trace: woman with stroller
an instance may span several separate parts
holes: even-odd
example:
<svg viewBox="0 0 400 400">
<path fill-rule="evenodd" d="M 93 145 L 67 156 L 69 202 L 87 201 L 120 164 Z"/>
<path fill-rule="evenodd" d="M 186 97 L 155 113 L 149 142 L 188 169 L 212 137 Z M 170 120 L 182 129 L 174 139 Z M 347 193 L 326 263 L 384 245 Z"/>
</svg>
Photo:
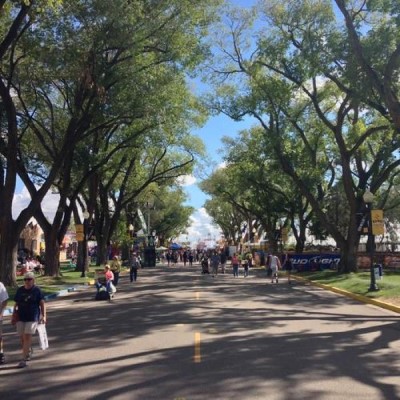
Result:
<svg viewBox="0 0 400 400">
<path fill-rule="evenodd" d="M 113 283 L 114 277 L 114 275 L 110 268 L 110 265 L 106 264 L 104 267 L 104 279 L 103 277 L 99 277 L 97 282 L 96 285 L 97 292 L 96 297 L 97 300 L 103 300 L 108 299 L 113 297 L 113 295 L 116 291 L 116 289 Z M 105 292 L 100 295 L 98 294 L 101 292 Z M 109 294 L 106 297 L 105 293 Z M 105 291 L 104 289 L 105 286 Z"/>
<path fill-rule="evenodd" d="M 110 265 L 106 264 L 105 267 L 105 273 L 104 273 L 106 281 L 106 285 L 107 291 L 111 293 L 112 291 L 113 282 L 114 278 L 114 274 L 111 270 Z"/>
<path fill-rule="evenodd" d="M 202 270 L 202 274 L 209 274 L 209 260 L 206 253 L 204 253 L 202 258 L 201 261 Z"/>
</svg>

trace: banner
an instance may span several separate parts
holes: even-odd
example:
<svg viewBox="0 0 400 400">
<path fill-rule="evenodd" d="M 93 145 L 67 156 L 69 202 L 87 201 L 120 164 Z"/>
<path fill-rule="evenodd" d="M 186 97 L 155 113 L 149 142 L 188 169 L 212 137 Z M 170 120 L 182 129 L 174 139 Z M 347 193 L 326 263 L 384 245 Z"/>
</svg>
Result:
<svg viewBox="0 0 400 400">
<path fill-rule="evenodd" d="M 384 232 L 384 227 L 383 210 L 371 210 L 372 231 L 373 236 L 380 235 L 384 235 L 385 231 Z"/>
<path fill-rule="evenodd" d="M 323 254 L 307 253 L 305 254 L 294 254 L 289 256 L 295 270 L 299 271 L 299 272 L 303 271 L 324 270 L 322 269 L 336 268 L 336 266 L 340 260 L 340 254 Z"/>
</svg>

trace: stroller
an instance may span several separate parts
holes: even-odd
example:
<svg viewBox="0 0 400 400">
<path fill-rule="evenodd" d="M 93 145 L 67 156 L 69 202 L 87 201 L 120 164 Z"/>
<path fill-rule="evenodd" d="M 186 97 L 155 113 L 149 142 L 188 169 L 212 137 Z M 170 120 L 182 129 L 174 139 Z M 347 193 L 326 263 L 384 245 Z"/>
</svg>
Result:
<svg viewBox="0 0 400 400">
<path fill-rule="evenodd" d="M 96 287 L 97 291 L 95 296 L 95 300 L 106 300 L 110 301 L 113 297 L 114 293 L 112 284 L 107 285 L 105 278 L 98 278 L 96 285 Z"/>
<path fill-rule="evenodd" d="M 202 270 L 202 274 L 209 274 L 209 262 L 207 257 L 204 257 L 201 262 Z"/>
</svg>

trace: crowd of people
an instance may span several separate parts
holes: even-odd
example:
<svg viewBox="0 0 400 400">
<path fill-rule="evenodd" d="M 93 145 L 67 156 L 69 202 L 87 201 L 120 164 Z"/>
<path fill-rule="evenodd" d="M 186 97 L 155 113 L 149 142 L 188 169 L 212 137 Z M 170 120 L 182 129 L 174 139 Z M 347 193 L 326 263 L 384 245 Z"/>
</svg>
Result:
<svg viewBox="0 0 400 400">
<path fill-rule="evenodd" d="M 234 277 L 239 277 L 240 268 L 243 268 L 243 277 L 248 277 L 251 269 L 254 268 L 256 256 L 259 263 L 260 257 L 250 250 L 241 254 L 235 253 L 231 256 L 223 249 L 196 250 L 184 249 L 182 250 L 168 250 L 165 254 L 161 255 L 161 260 L 165 260 L 168 267 L 175 266 L 178 262 L 182 263 L 185 268 L 188 264 L 191 268 L 194 262 L 199 263 L 202 268 L 202 274 L 211 274 L 214 278 L 220 272 L 224 275 L 228 264 L 232 267 L 232 273 Z M 271 283 L 278 283 L 279 279 L 279 270 L 284 270 L 287 275 L 287 280 L 290 285 L 291 281 L 291 272 L 293 268 L 290 258 L 288 254 L 284 254 L 282 259 L 273 254 L 268 254 L 262 261 L 266 267 L 268 274 L 271 278 Z"/>
<path fill-rule="evenodd" d="M 38 324 L 46 324 L 46 310 L 44 298 L 42 291 L 35 283 L 35 265 L 26 258 L 25 263 L 27 269 L 24 273 L 24 284 L 18 288 L 14 297 L 15 304 L 13 309 L 12 322 L 15 326 L 20 339 L 22 358 L 18 364 L 18 368 L 24 368 L 32 357 L 32 336 L 38 328 Z M 233 277 L 239 277 L 239 269 L 243 267 L 243 277 L 248 277 L 254 262 L 254 254 L 250 251 L 241 254 L 235 253 L 231 256 L 224 250 L 212 249 L 208 250 L 188 250 L 176 251 L 168 250 L 162 257 L 169 268 L 179 262 L 192 267 L 194 262 L 201 264 L 203 274 L 211 274 L 214 278 L 220 273 L 225 274 L 227 270 L 227 265 L 231 265 Z M 118 256 L 114 255 L 110 263 L 105 264 L 102 276 L 96 283 L 98 292 L 103 285 L 106 292 L 112 296 L 116 291 L 121 271 L 122 263 Z M 267 270 L 267 274 L 271 279 L 271 283 L 278 283 L 279 277 L 279 270 L 286 270 L 287 282 L 291 284 L 291 272 L 293 268 L 289 255 L 285 254 L 281 260 L 277 255 L 269 254 L 266 258 L 265 266 Z M 0 365 L 6 361 L 3 348 L 2 329 L 3 316 L 9 297 L 5 287 L 0 281 Z M 140 255 L 132 251 L 129 260 L 129 275 L 131 283 L 136 281 L 138 277 L 138 271 L 142 266 Z"/>
<path fill-rule="evenodd" d="M 22 250 L 20 250 L 17 258 L 18 262 L 17 267 L 17 271 L 20 275 L 24 275 L 27 272 L 34 272 L 40 274 L 44 274 L 44 264 L 42 258 L 39 256 L 33 256 L 26 252 Z"/>
</svg>

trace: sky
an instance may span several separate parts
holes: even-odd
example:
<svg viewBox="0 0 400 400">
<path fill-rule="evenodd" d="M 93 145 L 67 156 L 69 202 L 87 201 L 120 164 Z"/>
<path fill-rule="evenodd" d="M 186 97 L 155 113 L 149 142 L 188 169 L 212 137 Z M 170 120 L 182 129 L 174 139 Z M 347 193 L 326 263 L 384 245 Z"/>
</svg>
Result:
<svg viewBox="0 0 400 400">
<path fill-rule="evenodd" d="M 190 184 L 184 187 L 188 197 L 187 205 L 193 206 L 196 210 L 191 217 L 191 224 L 186 233 L 177 238 L 177 241 L 189 241 L 193 245 L 200 241 L 207 241 L 215 239 L 218 240 L 221 236 L 221 232 L 219 228 L 212 223 L 212 219 L 206 212 L 204 208 L 204 204 L 208 197 L 198 187 L 199 181 L 192 177 L 186 181 Z M 204 126 L 192 133 L 202 138 L 211 161 L 210 162 L 211 167 L 209 172 L 221 165 L 222 161 L 222 156 L 221 152 L 222 144 L 221 139 L 225 136 L 229 136 L 233 137 L 237 136 L 240 130 L 247 129 L 255 122 L 248 119 L 240 122 L 236 122 L 226 116 L 221 114 L 210 118 Z M 256 0 L 230 0 L 231 4 L 245 8 L 255 5 Z"/>
<path fill-rule="evenodd" d="M 184 180 L 184 188 L 188 196 L 186 204 L 195 208 L 195 212 L 190 216 L 190 225 L 185 233 L 176 238 L 176 242 L 190 242 L 192 246 L 201 241 L 205 241 L 212 245 L 210 242 L 218 241 L 221 236 L 221 232 L 219 228 L 212 223 L 212 220 L 203 207 L 207 197 L 198 187 L 199 182 L 193 175 Z M 235 122 L 224 115 L 212 116 L 203 127 L 192 132 L 192 134 L 200 137 L 203 141 L 207 150 L 212 168 L 218 167 L 222 162 L 222 155 L 220 152 L 222 145 L 221 138 L 224 136 L 237 136 L 239 131 L 250 127 L 249 121 Z M 13 213 L 15 218 L 21 210 L 28 205 L 30 198 L 28 191 L 22 186 L 18 186 L 14 199 Z M 54 194 L 49 194 L 43 199 L 42 206 L 45 215 L 53 216 L 58 203 L 58 196 Z M 245 7 L 250 7 L 257 2 L 254 0 L 231 0 L 230 2 L 236 6 Z M 204 87 L 200 90 L 204 91 Z"/>
<path fill-rule="evenodd" d="M 193 177 L 187 180 L 187 185 L 183 187 L 188 196 L 188 200 L 186 204 L 195 208 L 195 212 L 190 217 L 191 223 L 186 233 L 177 238 L 177 241 L 185 242 L 189 241 L 193 245 L 200 241 L 218 241 L 221 236 L 221 232 L 219 228 L 213 224 L 211 218 L 204 209 L 204 204 L 207 199 L 206 194 L 199 189 L 198 185 L 200 181 Z M 223 136 L 236 136 L 240 130 L 247 129 L 250 125 L 249 121 L 236 122 L 223 115 L 219 115 L 209 119 L 205 126 L 192 133 L 202 138 L 208 153 L 210 160 L 211 170 L 220 166 L 223 160 L 220 151 L 222 147 L 221 140 Z"/>
</svg>

